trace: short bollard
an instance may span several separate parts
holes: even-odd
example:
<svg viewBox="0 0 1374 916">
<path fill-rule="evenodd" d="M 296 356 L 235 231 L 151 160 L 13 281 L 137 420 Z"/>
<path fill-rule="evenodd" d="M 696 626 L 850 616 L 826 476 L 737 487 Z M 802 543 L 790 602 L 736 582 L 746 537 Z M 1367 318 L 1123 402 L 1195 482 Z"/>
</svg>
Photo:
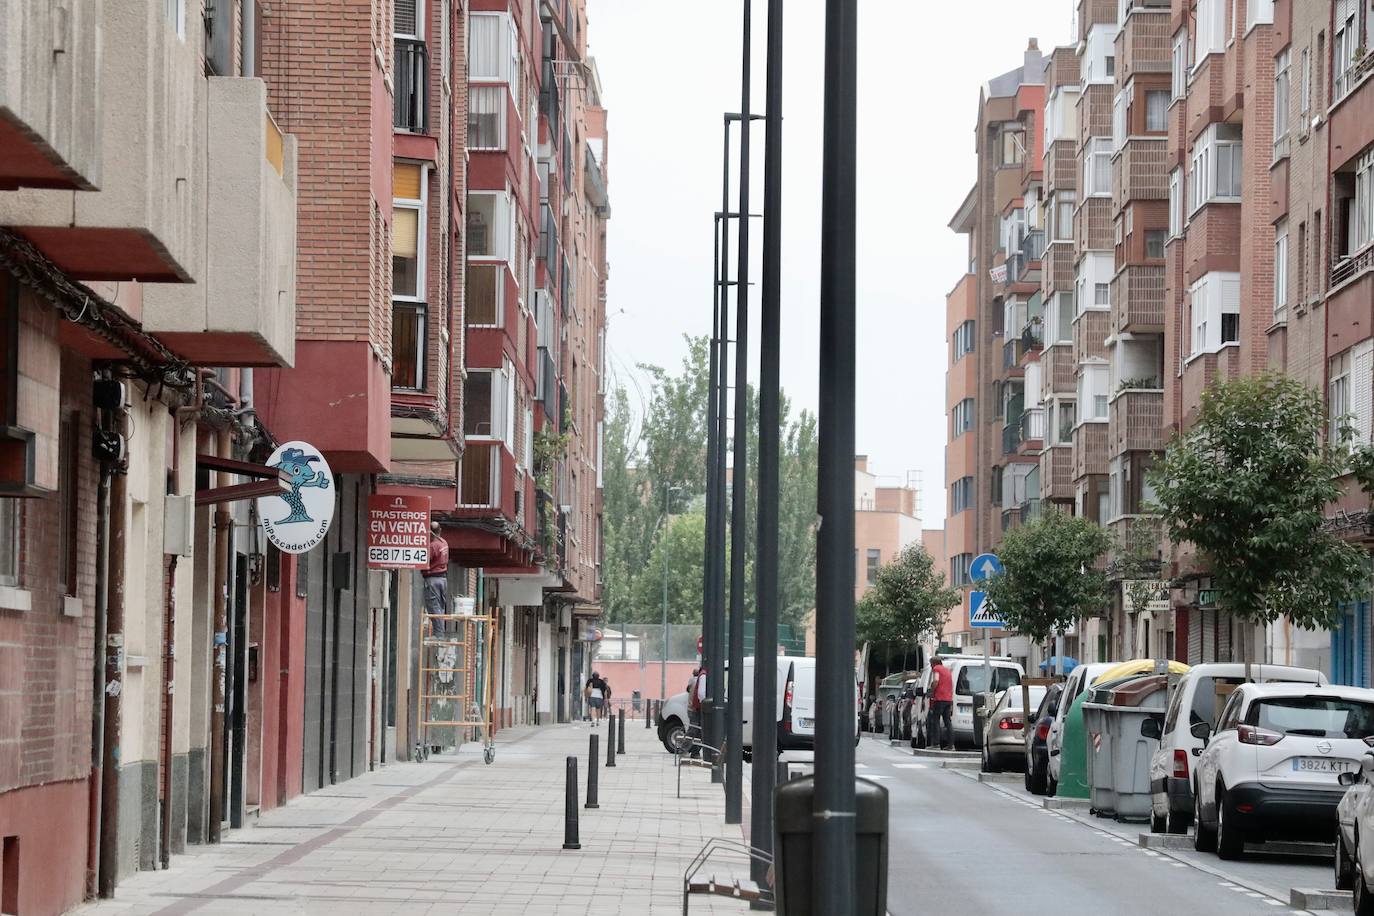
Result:
<svg viewBox="0 0 1374 916">
<path fill-rule="evenodd" d="M 593 733 L 589 738 L 589 759 L 587 797 L 584 807 L 588 809 L 598 809 L 598 773 L 599 751 L 599 736 Z"/>
<path fill-rule="evenodd" d="M 616 718 L 612 716 L 607 717 L 608 729 L 607 755 L 606 764 L 606 768 L 614 768 L 616 765 L 615 761 L 616 751 Z"/>
<path fill-rule="evenodd" d="M 625 711 L 623 705 L 618 711 L 617 748 L 617 754 L 625 754 Z"/>
<path fill-rule="evenodd" d="M 776 784 L 781 785 L 789 781 L 789 762 L 780 760 L 777 764 Z"/>
<path fill-rule="evenodd" d="M 651 702 L 646 700 L 644 705 L 645 719 L 645 728 L 648 729 L 651 725 Z"/>
<path fill-rule="evenodd" d="M 566 761 L 565 833 L 563 849 L 580 850 L 578 827 L 577 796 L 577 760 L 575 756 L 567 756 Z"/>
</svg>

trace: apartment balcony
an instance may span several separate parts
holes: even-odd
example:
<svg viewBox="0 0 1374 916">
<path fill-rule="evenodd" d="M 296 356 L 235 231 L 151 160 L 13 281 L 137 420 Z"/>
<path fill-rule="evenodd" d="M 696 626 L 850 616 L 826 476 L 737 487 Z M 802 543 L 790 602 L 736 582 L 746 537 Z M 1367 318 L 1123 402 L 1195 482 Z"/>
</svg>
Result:
<svg viewBox="0 0 1374 916">
<path fill-rule="evenodd" d="M 1072 452 L 1070 446 L 1054 446 L 1041 451 L 1040 460 L 1040 485 L 1042 498 L 1055 502 L 1071 502 L 1075 498 Z"/>
<path fill-rule="evenodd" d="M 538 260 L 546 265 L 546 268 L 556 273 L 556 267 L 559 262 L 559 246 L 558 221 L 554 209 L 546 202 L 541 204 L 540 227 L 540 237 L 537 248 Z"/>
<path fill-rule="evenodd" d="M 394 74 L 393 127 L 397 130 L 420 134 L 428 134 L 428 109 L 429 63 L 427 46 L 424 41 L 402 38 L 394 38 Z"/>
<path fill-rule="evenodd" d="M 1161 387 L 1146 388 L 1129 388 L 1119 391 L 1112 399 L 1109 405 L 1109 433 L 1110 453 L 1113 457 L 1131 451 L 1162 451 L 1166 444 L 1163 415 L 1164 407 L 1164 393 Z M 1148 384 L 1155 386 L 1159 385 L 1159 380 L 1148 380 Z"/>
<path fill-rule="evenodd" d="M 500 443 L 467 440 L 461 462 L 458 499 L 458 509 L 501 509 L 502 448 Z"/>
<path fill-rule="evenodd" d="M 1033 271 L 1038 270 L 1045 248 L 1045 235 L 1043 230 L 1035 229 L 1029 231 L 1023 239 L 1017 254 L 1018 259 L 1017 270 L 1014 276 L 1017 282 L 1033 282 L 1036 278 L 1031 275 Z"/>
<path fill-rule="evenodd" d="M 1119 210 L 1131 201 L 1144 200 L 1168 200 L 1168 138 L 1161 137 L 1129 137 L 1113 161 L 1113 198 L 1115 207 Z"/>
<path fill-rule="evenodd" d="M 1166 270 L 1164 264 L 1129 265 L 1118 271 L 1111 281 L 1111 329 L 1114 334 L 1128 333 L 1141 334 L 1163 333 L 1165 322 L 1165 288 Z"/>
<path fill-rule="evenodd" d="M 204 253 L 193 254 L 195 284 L 149 284 L 144 291 L 143 325 L 193 364 L 225 366 L 291 365 L 295 358 L 296 191 L 297 147 L 295 137 L 282 134 L 268 110 L 266 84 L 261 79 L 214 77 L 208 79 L 206 141 L 197 147 L 206 175 L 206 204 L 195 216 L 204 224 L 194 232 L 207 240 Z"/>
<path fill-rule="evenodd" d="M 1071 239 L 1051 241 L 1041 259 L 1041 272 L 1042 280 L 1048 280 L 1042 285 L 1046 291 L 1072 291 L 1074 286 L 1074 260 L 1075 250 Z"/>
<path fill-rule="evenodd" d="M 1077 170 L 1078 166 L 1076 142 L 1072 139 L 1057 139 L 1048 146 L 1044 159 L 1046 191 L 1050 193 L 1075 191 L 1077 185 Z"/>
<path fill-rule="evenodd" d="M 1020 418 L 1019 437 L 1017 453 L 1023 455 L 1038 455 L 1042 447 L 1045 435 L 1045 416 L 1044 409 L 1040 407 L 1035 407 L 1023 411 Z"/>
<path fill-rule="evenodd" d="M 1076 250 L 1107 250 L 1114 247 L 1115 236 L 1112 199 L 1104 196 L 1095 196 L 1083 201 L 1076 212 L 1074 223 L 1075 237 L 1074 242 Z"/>
<path fill-rule="evenodd" d="M 1002 434 L 1002 455 L 1013 455 L 1017 454 L 1022 441 L 1022 428 L 1020 422 L 1016 420 L 1003 427 Z"/>
<path fill-rule="evenodd" d="M 1337 256 L 1332 266 L 1329 287 L 1333 290 L 1362 275 L 1374 268 L 1374 245 L 1369 245 L 1351 255 L 1345 255 Z"/>
<path fill-rule="evenodd" d="M 21 0 L 7 4 L 0 18 L 0 126 L 0 190 L 28 187 L 90 191 L 101 184 L 102 145 L 101 128 L 101 60 L 103 29 L 100 3 L 57 3 L 46 0 Z"/>
<path fill-rule="evenodd" d="M 1041 499 L 1037 497 L 1029 497 L 1017 507 L 1020 522 L 1025 524 L 1041 516 Z"/>
<path fill-rule="evenodd" d="M 93 136 L 83 129 L 61 144 L 94 173 L 93 156 L 99 155 L 98 190 L 22 189 L 0 194 L 0 223 L 24 235 L 65 272 L 80 280 L 136 280 L 165 283 L 194 280 L 190 264 L 205 245 L 194 220 L 199 171 L 196 159 L 204 116 L 205 82 L 199 42 L 180 39 L 166 19 L 163 0 L 111 0 L 102 4 L 66 4 L 67 14 L 81 20 L 73 51 L 51 56 L 73 57 L 72 86 L 64 89 L 65 71 L 39 65 L 34 81 L 44 80 L 43 71 L 64 76 L 33 84 L 33 92 L 45 91 L 41 100 L 29 94 L 30 49 L 15 63 L 4 57 L 5 86 L 12 86 L 15 69 L 24 69 L 22 113 L 39 104 L 99 120 Z M 42 39 L 27 29 L 58 26 L 61 20 L 36 13 L 30 18 L 27 8 L 52 5 L 34 0 L 21 4 L 26 10 L 24 32 L 36 47 L 51 47 L 51 38 Z M 7 32 L 0 41 L 9 48 L 26 45 Z M 92 26 L 82 17 L 99 8 L 99 26 Z M 8 152 L 12 145 L 0 134 L 0 148 Z M 92 52 L 99 61 L 99 75 L 93 75 Z M 99 43 L 87 30 L 98 29 Z M 102 42 L 104 50 L 89 50 Z"/>
<path fill-rule="evenodd" d="M 1108 473 L 1108 454 L 1109 424 L 1101 422 L 1085 422 L 1074 428 L 1072 436 L 1072 469 L 1073 479 L 1078 480 L 1089 475 L 1104 475 Z"/>
<path fill-rule="evenodd" d="M 558 408 L 558 383 L 556 366 L 549 348 L 540 346 L 537 350 L 535 399 L 543 404 L 546 416 L 551 417 L 556 417 Z"/>
<path fill-rule="evenodd" d="M 1008 531 L 1018 526 L 1021 522 L 1021 508 L 1018 506 L 1001 510 L 1001 528 L 1002 532 Z"/>
<path fill-rule="evenodd" d="M 605 218 L 610 216 L 610 208 L 606 181 L 601 164 L 588 146 L 585 150 L 584 190 L 589 200 L 599 215 Z"/>
<path fill-rule="evenodd" d="M 1020 251 L 1013 251 L 1006 258 L 1006 281 L 1008 285 L 1021 282 L 1029 267 L 1028 261 Z"/>
<path fill-rule="evenodd" d="M 1028 362 L 1033 362 L 1043 348 L 1043 322 L 1038 319 L 1035 323 L 1029 323 L 1023 328 L 1019 337 L 1020 347 L 1019 345 L 1020 355 L 1019 364 L 1023 366 Z"/>
<path fill-rule="evenodd" d="M 1017 335 L 1006 340 L 1003 344 L 1002 377 L 1007 378 L 1020 378 L 1023 374 L 1022 358 L 1026 351 L 1021 336 Z"/>
<path fill-rule="evenodd" d="M 1045 392 L 1052 393 L 1070 394 L 1074 392 L 1076 364 L 1070 346 L 1060 344 L 1047 347 L 1041 351 L 1040 362 L 1043 377 L 1049 385 Z"/>
<path fill-rule="evenodd" d="M 1171 68 L 1171 41 L 1170 0 L 1128 0 L 1127 9 L 1132 13 L 1126 17 L 1117 38 L 1116 55 L 1119 76 L 1126 78 L 1143 73 L 1168 73 Z"/>
<path fill-rule="evenodd" d="M 1094 358 L 1106 359 L 1107 355 L 1105 341 L 1110 332 L 1110 311 L 1103 309 L 1089 309 L 1076 316 L 1073 325 L 1073 351 L 1076 362 Z"/>
<path fill-rule="evenodd" d="M 561 112 L 561 103 L 557 89 L 559 82 L 551 59 L 545 58 L 542 62 L 539 101 L 540 114 L 547 120 L 550 137 L 560 136 Z"/>
</svg>

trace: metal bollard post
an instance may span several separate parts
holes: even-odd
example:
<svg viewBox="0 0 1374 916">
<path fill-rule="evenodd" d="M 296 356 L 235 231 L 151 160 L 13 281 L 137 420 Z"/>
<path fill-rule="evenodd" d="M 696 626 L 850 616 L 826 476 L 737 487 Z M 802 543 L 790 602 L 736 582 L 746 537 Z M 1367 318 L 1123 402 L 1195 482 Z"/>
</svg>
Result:
<svg viewBox="0 0 1374 916">
<path fill-rule="evenodd" d="M 563 849 L 580 850 L 578 828 L 577 797 L 577 760 L 575 756 L 567 756 L 566 761 L 565 833 Z"/>
<path fill-rule="evenodd" d="M 781 785 L 785 783 L 789 780 L 789 762 L 780 760 L 777 764 L 776 784 Z"/>
<path fill-rule="evenodd" d="M 608 734 L 606 768 L 614 768 L 616 765 L 615 761 L 616 749 L 616 720 L 615 716 L 608 716 L 606 720 L 608 724 Z"/>
<path fill-rule="evenodd" d="M 645 728 L 647 729 L 651 727 L 651 702 L 646 699 L 644 704 L 645 708 Z"/>
<path fill-rule="evenodd" d="M 623 705 L 618 711 L 618 718 L 619 720 L 617 732 L 617 754 L 625 754 L 625 711 Z"/>
<path fill-rule="evenodd" d="M 599 736 L 593 733 L 589 738 L 589 760 L 587 794 L 587 799 L 584 807 L 588 809 L 598 809 L 598 773 L 599 751 Z"/>
</svg>

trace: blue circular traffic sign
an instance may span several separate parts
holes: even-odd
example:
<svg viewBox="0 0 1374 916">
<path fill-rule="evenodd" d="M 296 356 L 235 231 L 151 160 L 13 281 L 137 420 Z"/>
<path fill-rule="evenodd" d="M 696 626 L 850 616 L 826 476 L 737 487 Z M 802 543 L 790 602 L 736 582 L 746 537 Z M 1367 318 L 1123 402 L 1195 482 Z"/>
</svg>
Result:
<svg viewBox="0 0 1374 916">
<path fill-rule="evenodd" d="M 970 568 L 970 577 L 972 581 L 979 582 L 989 579 L 996 575 L 1000 575 L 1004 570 L 1003 565 L 995 554 L 987 553 L 978 555 L 972 562 Z"/>
</svg>

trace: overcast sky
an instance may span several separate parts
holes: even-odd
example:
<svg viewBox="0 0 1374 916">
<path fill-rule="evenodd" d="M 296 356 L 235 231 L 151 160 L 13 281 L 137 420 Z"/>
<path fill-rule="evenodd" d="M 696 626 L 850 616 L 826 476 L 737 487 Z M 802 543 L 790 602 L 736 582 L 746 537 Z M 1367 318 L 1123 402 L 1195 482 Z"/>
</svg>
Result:
<svg viewBox="0 0 1374 916">
<path fill-rule="evenodd" d="M 1069 40 L 1074 0 L 862 0 L 860 7 L 858 238 L 858 419 L 856 444 L 878 474 L 900 476 L 911 470 L 920 472 L 925 526 L 938 527 L 944 518 L 945 366 L 944 298 L 965 268 L 966 243 L 946 226 L 974 180 L 973 135 L 979 86 L 988 79 L 1020 65 L 1028 37 L 1037 37 L 1043 52 Z M 642 361 L 676 369 L 685 351 L 683 335 L 708 333 L 711 313 L 712 218 L 721 200 L 722 112 L 740 110 L 741 0 L 589 0 L 589 46 L 598 66 L 609 116 L 608 168 L 611 199 L 608 331 L 610 371 L 638 405 L 644 378 L 633 369 Z M 818 280 L 824 7 L 822 0 L 788 2 L 785 34 L 782 384 L 794 404 L 814 409 L 817 403 Z M 763 111 L 766 0 L 754 2 L 753 110 Z M 752 210 L 762 211 L 762 124 L 753 132 Z M 757 378 L 758 286 L 751 293 L 751 378 Z M 761 230 L 755 221 L 750 273 L 759 280 Z"/>
</svg>

